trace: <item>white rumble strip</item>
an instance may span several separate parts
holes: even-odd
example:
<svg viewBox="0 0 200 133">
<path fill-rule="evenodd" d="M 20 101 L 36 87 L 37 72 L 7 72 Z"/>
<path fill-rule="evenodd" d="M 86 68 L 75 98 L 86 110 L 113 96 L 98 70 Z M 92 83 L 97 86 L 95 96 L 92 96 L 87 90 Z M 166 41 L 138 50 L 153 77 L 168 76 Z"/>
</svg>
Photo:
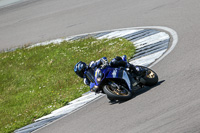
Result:
<svg viewBox="0 0 200 133">
<path fill-rule="evenodd" d="M 131 59 L 130 63 L 137 65 L 149 66 L 150 67 L 154 65 L 157 63 L 173 50 L 178 41 L 178 37 L 176 32 L 173 30 L 167 27 L 153 26 L 150 26 L 146 27 L 136 27 L 130 28 L 120 29 L 105 31 L 90 33 L 74 36 L 68 37 L 64 39 L 58 39 L 40 43 L 35 44 L 29 47 L 33 47 L 41 45 L 47 45 L 51 43 L 60 43 L 63 41 L 75 40 L 81 38 L 83 38 L 87 36 L 92 36 L 98 39 L 109 38 L 114 38 L 121 37 L 133 42 L 133 43 L 136 47 L 136 52 L 135 56 Z M 73 101 L 72 101 L 67 105 L 61 108 L 54 111 L 50 114 L 36 120 L 35 119 L 35 123 L 26 126 L 15 131 L 17 133 L 31 132 L 45 126 L 54 121 L 59 119 L 63 116 L 68 115 L 85 106 L 89 103 L 98 99 L 104 96 L 103 94 L 98 94 L 96 95 L 93 93 L 88 92 L 81 97 Z M 172 40 L 173 41 L 171 46 L 169 46 L 170 40 Z M 165 32 L 162 31 L 167 31 Z"/>
</svg>

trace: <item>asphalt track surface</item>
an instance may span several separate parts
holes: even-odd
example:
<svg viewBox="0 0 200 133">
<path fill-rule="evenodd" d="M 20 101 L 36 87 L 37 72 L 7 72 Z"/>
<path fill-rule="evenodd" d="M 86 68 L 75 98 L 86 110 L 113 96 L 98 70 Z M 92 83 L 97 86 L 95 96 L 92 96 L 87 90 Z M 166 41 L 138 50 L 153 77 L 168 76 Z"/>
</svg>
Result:
<svg viewBox="0 0 200 133">
<path fill-rule="evenodd" d="M 126 102 L 113 104 L 109 103 L 106 96 L 69 115 L 37 131 L 37 132 L 44 133 L 54 132 L 58 133 L 65 132 L 75 133 L 112 132 L 119 133 L 124 132 L 129 133 L 184 133 L 200 133 L 200 84 L 199 80 L 200 70 L 200 22 L 200 2 L 197 0 L 150 0 L 75 0 L 61 0 L 57 1 L 53 0 L 31 0 L 26 2 L 0 9 L 0 49 L 8 48 L 25 44 L 33 43 L 78 34 L 104 30 L 130 27 L 149 26 L 165 26 L 173 29 L 178 33 L 179 40 L 177 45 L 171 53 L 158 63 L 151 68 L 159 74 L 161 83 L 157 86 L 145 90 L 140 92 L 132 99 Z"/>
</svg>

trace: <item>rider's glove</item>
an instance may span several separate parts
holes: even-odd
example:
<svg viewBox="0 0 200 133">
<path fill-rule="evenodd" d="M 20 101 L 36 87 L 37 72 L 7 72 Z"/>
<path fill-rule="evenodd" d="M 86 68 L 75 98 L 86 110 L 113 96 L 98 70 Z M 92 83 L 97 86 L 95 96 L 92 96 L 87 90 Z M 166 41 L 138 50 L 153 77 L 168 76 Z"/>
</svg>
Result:
<svg viewBox="0 0 200 133">
<path fill-rule="evenodd" d="M 107 65 L 108 67 L 108 62 L 104 64 L 103 64 L 101 68 L 104 69 Z"/>
</svg>

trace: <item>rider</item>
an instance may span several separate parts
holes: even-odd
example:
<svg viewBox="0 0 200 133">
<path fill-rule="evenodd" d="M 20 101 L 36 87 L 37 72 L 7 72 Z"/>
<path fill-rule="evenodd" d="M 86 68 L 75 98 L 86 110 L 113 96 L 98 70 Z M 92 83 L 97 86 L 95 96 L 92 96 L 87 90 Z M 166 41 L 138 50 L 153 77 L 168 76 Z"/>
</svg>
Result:
<svg viewBox="0 0 200 133">
<path fill-rule="evenodd" d="M 140 75 L 143 73 L 140 69 L 139 67 L 135 67 L 135 66 L 127 62 L 126 55 L 124 55 L 121 57 L 117 56 L 116 58 L 112 59 L 113 60 L 109 64 L 107 58 L 105 57 L 103 57 L 100 59 L 99 60 L 90 62 L 90 64 L 88 65 L 85 63 L 81 61 L 76 64 L 74 68 L 75 73 L 80 77 L 84 79 L 84 83 L 89 86 L 90 86 L 91 90 L 96 92 L 98 88 L 99 87 L 93 87 L 95 82 L 93 76 L 95 70 L 101 66 L 101 68 L 104 68 L 109 65 L 111 66 L 114 67 L 122 67 L 129 68 L 129 72 L 130 71 L 134 73 L 139 76 Z"/>
</svg>

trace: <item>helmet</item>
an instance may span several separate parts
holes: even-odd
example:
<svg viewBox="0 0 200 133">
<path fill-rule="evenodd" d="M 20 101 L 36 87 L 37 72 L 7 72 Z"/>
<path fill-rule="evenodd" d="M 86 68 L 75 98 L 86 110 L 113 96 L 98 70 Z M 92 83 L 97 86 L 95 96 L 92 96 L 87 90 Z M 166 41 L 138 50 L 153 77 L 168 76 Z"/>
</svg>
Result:
<svg viewBox="0 0 200 133">
<path fill-rule="evenodd" d="M 77 63 L 74 68 L 74 72 L 80 77 L 83 78 L 85 69 L 86 69 L 86 63 L 85 63 L 81 61 Z"/>
</svg>

